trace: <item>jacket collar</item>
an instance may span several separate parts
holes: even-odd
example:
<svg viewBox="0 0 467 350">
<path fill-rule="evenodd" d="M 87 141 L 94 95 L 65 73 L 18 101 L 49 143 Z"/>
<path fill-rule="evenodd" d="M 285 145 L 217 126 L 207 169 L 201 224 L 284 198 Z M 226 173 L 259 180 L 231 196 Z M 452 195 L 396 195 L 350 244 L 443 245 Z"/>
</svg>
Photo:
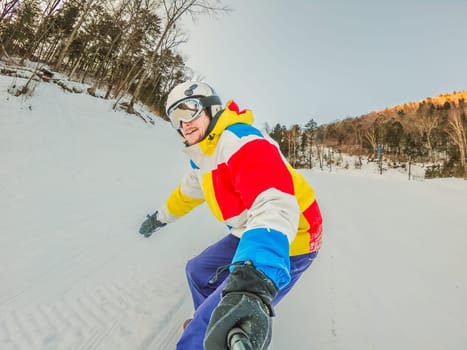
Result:
<svg viewBox="0 0 467 350">
<path fill-rule="evenodd" d="M 250 110 L 240 110 L 238 106 L 234 101 L 230 100 L 227 104 L 225 109 L 218 118 L 213 128 L 209 132 L 209 133 L 203 140 L 198 143 L 185 148 L 185 153 L 194 159 L 196 154 L 201 155 L 203 154 L 208 155 L 212 155 L 216 148 L 220 136 L 225 129 L 232 125 L 240 123 L 252 125 L 255 118 Z"/>
</svg>

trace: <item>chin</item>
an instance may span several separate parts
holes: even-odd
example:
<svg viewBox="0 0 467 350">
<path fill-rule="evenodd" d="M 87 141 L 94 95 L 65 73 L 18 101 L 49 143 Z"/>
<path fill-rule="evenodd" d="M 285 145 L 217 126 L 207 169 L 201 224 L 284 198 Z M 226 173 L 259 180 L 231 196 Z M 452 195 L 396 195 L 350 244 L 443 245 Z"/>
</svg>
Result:
<svg viewBox="0 0 467 350">
<path fill-rule="evenodd" d="M 198 135 L 193 135 L 193 137 L 191 137 L 188 139 L 187 140 L 190 144 L 194 144 L 199 142 L 199 141 L 203 138 Z"/>
<path fill-rule="evenodd" d="M 189 139 L 185 139 L 187 144 L 190 145 L 197 144 L 195 143 L 199 142 L 198 138 L 195 139 L 191 138 Z"/>
</svg>

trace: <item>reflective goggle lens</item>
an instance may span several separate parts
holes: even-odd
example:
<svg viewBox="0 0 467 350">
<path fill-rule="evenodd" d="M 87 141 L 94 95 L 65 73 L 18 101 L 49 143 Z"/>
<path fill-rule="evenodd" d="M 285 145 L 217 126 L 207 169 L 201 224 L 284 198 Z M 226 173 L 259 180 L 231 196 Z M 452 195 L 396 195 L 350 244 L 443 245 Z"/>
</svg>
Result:
<svg viewBox="0 0 467 350">
<path fill-rule="evenodd" d="M 199 116 L 203 109 L 201 102 L 197 99 L 188 99 L 180 102 L 171 107 L 168 112 L 168 116 L 172 124 L 175 129 L 179 129 L 182 121 L 189 122 L 195 119 Z"/>
</svg>

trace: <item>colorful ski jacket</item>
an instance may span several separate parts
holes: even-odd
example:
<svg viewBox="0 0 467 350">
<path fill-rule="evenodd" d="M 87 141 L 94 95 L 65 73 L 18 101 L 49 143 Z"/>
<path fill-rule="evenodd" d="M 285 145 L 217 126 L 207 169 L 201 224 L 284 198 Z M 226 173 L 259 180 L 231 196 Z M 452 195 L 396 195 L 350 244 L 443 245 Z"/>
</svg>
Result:
<svg viewBox="0 0 467 350">
<path fill-rule="evenodd" d="M 289 257 L 317 251 L 321 246 L 322 220 L 313 189 L 307 183 L 303 176 L 291 167 L 282 155 L 276 143 L 253 126 L 253 114 L 248 110 L 241 111 L 233 101 L 229 101 L 226 108 L 219 117 L 214 127 L 202 141 L 185 148 L 185 152 L 190 158 L 191 169 L 172 193 L 159 213 L 159 220 L 169 223 L 183 216 L 205 201 L 216 218 L 228 225 L 232 234 L 241 238 L 237 251 L 232 263 L 249 260 L 275 282 L 280 289 L 290 281 L 290 268 Z"/>
</svg>

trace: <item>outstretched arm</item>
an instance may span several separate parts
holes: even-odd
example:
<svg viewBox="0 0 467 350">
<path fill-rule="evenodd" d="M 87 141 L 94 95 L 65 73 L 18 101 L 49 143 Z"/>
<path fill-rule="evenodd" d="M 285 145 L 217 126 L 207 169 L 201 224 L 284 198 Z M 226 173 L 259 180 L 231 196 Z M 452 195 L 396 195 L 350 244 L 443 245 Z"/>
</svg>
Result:
<svg viewBox="0 0 467 350">
<path fill-rule="evenodd" d="M 185 176 L 177 188 L 171 193 L 164 206 L 160 208 L 152 214 L 148 215 L 146 219 L 141 226 L 139 233 L 143 234 L 146 237 L 150 237 L 153 233 L 157 231 L 168 223 L 170 223 L 185 215 L 197 206 L 204 202 L 203 194 L 200 187 L 199 183 L 193 170 L 190 170 Z"/>
</svg>

